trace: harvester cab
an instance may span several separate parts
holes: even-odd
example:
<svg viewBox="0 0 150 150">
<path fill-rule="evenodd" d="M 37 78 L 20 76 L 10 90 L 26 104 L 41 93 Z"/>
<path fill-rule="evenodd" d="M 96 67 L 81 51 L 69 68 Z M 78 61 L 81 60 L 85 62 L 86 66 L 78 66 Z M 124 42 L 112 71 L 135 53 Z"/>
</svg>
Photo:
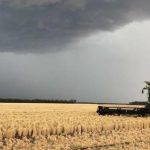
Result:
<svg viewBox="0 0 150 150">
<path fill-rule="evenodd" d="M 145 107 L 148 109 L 150 109 L 150 82 L 149 81 L 145 81 L 146 85 L 142 90 L 142 94 L 143 94 L 145 89 L 146 90 L 148 91 L 147 95 L 148 99 L 147 103 Z"/>
</svg>

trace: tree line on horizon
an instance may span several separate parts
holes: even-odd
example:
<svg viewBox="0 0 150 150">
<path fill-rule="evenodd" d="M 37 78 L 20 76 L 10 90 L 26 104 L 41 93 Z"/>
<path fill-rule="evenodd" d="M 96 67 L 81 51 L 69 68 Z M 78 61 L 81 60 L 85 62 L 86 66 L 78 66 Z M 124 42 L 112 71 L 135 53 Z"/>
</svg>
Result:
<svg viewBox="0 0 150 150">
<path fill-rule="evenodd" d="M 57 99 L 22 99 L 8 98 L 0 98 L 0 103 L 75 103 L 78 101 L 73 99 L 69 100 Z"/>
</svg>

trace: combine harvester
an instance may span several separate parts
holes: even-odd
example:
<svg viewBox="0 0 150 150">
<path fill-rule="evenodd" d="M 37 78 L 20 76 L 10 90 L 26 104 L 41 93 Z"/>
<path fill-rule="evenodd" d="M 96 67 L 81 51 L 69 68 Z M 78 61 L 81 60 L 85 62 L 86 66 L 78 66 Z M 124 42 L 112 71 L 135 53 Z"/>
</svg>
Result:
<svg viewBox="0 0 150 150">
<path fill-rule="evenodd" d="M 120 104 L 102 104 L 97 107 L 97 113 L 100 115 L 122 115 L 120 114 L 129 115 L 137 115 L 141 116 L 150 115 L 150 82 L 146 81 L 145 80 L 146 86 L 143 88 L 142 93 L 143 95 L 144 91 L 144 90 L 148 90 L 148 102 L 144 105 L 138 105 L 124 104 L 126 105 Z"/>
</svg>

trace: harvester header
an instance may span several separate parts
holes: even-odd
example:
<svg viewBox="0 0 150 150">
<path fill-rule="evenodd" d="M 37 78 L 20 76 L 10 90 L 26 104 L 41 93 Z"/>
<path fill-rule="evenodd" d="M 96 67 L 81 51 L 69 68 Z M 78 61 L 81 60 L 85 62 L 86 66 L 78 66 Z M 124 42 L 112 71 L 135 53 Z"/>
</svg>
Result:
<svg viewBox="0 0 150 150">
<path fill-rule="evenodd" d="M 140 116 L 150 115 L 150 83 L 149 81 L 145 81 L 146 85 L 142 90 L 142 93 L 144 93 L 144 90 L 147 90 L 148 100 L 145 105 L 137 105 L 125 104 L 127 105 L 117 104 L 118 105 L 114 104 L 102 104 L 97 107 L 97 111 L 96 112 L 100 115 L 107 115 L 105 114 L 112 115 L 122 115 L 120 114 L 129 115 L 142 115 Z"/>
</svg>

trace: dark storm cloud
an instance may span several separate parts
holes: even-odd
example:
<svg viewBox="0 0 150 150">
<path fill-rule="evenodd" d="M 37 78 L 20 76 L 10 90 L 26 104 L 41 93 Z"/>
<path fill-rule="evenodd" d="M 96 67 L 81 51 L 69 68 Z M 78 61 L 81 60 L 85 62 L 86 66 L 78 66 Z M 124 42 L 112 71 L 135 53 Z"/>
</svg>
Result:
<svg viewBox="0 0 150 150">
<path fill-rule="evenodd" d="M 142 20 L 148 18 L 150 14 L 150 10 L 149 8 L 150 4 L 150 0 L 85 0 L 0 0 L 0 51 L 33 53 L 40 52 L 40 53 L 44 52 L 59 51 L 63 49 L 67 43 L 71 43 L 75 40 L 93 33 L 99 31 L 111 31 L 119 27 L 135 20 Z"/>
</svg>

